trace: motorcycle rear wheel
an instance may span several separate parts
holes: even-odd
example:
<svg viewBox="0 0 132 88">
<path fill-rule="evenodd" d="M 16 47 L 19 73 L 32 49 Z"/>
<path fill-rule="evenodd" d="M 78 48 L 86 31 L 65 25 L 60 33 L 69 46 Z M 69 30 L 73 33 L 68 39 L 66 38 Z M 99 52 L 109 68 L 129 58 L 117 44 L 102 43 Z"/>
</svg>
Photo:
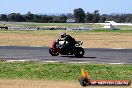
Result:
<svg viewBox="0 0 132 88">
<path fill-rule="evenodd" d="M 75 54 L 74 53 L 75 57 L 80 58 L 78 57 L 83 57 L 84 53 L 85 53 L 83 48 L 79 47 L 78 47 Z"/>
</svg>

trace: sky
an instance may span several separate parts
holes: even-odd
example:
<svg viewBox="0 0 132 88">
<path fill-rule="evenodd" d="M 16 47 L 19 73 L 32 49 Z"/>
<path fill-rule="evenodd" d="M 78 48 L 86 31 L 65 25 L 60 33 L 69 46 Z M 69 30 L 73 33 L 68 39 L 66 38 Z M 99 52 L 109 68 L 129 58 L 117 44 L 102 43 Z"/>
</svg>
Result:
<svg viewBox="0 0 132 88">
<path fill-rule="evenodd" d="M 7 14 L 15 12 L 16 13 L 26 14 L 29 10 L 31 13 L 38 14 L 43 14 L 48 13 L 46 14 L 56 13 L 54 14 L 59 13 L 73 13 L 73 10 L 76 8 L 81 8 L 86 12 L 93 12 L 95 10 L 99 10 L 99 13 L 102 14 L 107 14 L 120 13 L 118 14 L 125 13 L 132 13 L 132 0 L 1 0 L 0 3 L 0 14 Z"/>
</svg>

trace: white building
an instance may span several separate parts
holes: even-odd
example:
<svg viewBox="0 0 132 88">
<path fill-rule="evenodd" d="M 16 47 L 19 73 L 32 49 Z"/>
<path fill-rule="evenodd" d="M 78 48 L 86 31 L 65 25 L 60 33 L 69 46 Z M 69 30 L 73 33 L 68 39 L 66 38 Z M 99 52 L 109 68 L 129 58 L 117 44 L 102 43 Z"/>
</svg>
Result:
<svg viewBox="0 0 132 88">
<path fill-rule="evenodd" d="M 105 21 L 105 23 L 115 24 L 117 22 L 113 21 Z"/>
<path fill-rule="evenodd" d="M 102 28 L 106 28 L 110 29 L 115 28 L 111 25 L 113 24 L 107 24 Z"/>
<path fill-rule="evenodd" d="M 75 23 L 75 19 L 67 19 L 67 21 L 65 22 L 70 23 Z"/>
</svg>

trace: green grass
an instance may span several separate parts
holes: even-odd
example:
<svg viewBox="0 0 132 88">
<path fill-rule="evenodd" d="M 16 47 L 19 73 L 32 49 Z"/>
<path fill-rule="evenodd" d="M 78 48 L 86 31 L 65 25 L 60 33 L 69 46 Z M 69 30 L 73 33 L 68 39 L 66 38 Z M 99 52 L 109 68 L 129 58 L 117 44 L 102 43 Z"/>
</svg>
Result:
<svg viewBox="0 0 132 88">
<path fill-rule="evenodd" d="M 95 30 L 91 30 L 90 32 L 113 32 L 126 33 L 132 33 L 132 29 L 130 30 L 115 30 L 103 29 L 99 29 Z"/>
<path fill-rule="evenodd" d="M 118 28 L 132 28 L 132 26 L 124 25 L 120 25 L 122 26 L 115 26 Z"/>
<path fill-rule="evenodd" d="M 47 33 L 51 32 L 51 30 L 36 30 L 38 31 L 34 30 L 36 31 L 32 30 L 0 30 L 0 34 L 9 34 L 7 33 L 11 34 L 9 33 L 23 34 L 33 34 L 40 33 L 41 34 L 47 32 Z M 132 29 L 130 30 L 116 30 L 102 29 L 98 29 L 96 30 L 82 31 L 67 31 L 70 33 L 85 32 L 113 32 L 126 33 L 132 33 Z M 53 33 L 54 32 L 60 32 L 60 33 L 64 31 L 65 30 L 52 30 Z"/>
<path fill-rule="evenodd" d="M 80 23 L 31 23 L 27 24 L 23 24 L 21 25 L 28 26 L 53 26 L 66 27 L 103 27 L 100 25 L 94 24 Z"/>
<path fill-rule="evenodd" d="M 38 79 L 55 80 L 74 80 L 72 81 L 78 80 L 81 76 L 81 69 L 82 65 L 84 66 L 87 71 L 88 69 L 89 74 L 89 78 L 92 79 L 125 79 L 132 80 L 132 65 L 116 65 L 98 64 L 72 64 L 54 63 L 49 63 L 33 62 L 16 62 L 12 63 L 6 62 L 2 61 L 4 62 L 0 62 L 0 79 Z"/>
<path fill-rule="evenodd" d="M 82 23 L 42 23 L 28 22 L 3 22 L 5 23 L 0 23 L 0 26 L 4 26 L 13 27 L 11 26 L 16 27 L 41 27 L 39 28 L 44 27 L 61 27 L 62 28 L 67 27 L 65 28 L 74 27 L 84 27 L 88 28 L 86 27 L 91 28 L 99 29 L 105 26 L 100 24 L 96 24 Z M 119 26 L 120 25 L 116 26 L 115 27 L 115 28 L 123 30 L 132 30 L 132 26 L 123 25 Z"/>
<path fill-rule="evenodd" d="M 4 23 L 0 23 L 0 26 L 14 26 L 25 27 L 46 27 L 44 26 L 48 27 L 46 26 L 52 26 L 65 27 L 93 27 L 91 28 L 95 27 L 93 28 L 102 27 L 104 26 L 97 24 L 80 23 L 41 23 L 27 22 L 6 22 Z M 5 24 L 6 25 L 4 25 L 4 24 Z"/>
</svg>

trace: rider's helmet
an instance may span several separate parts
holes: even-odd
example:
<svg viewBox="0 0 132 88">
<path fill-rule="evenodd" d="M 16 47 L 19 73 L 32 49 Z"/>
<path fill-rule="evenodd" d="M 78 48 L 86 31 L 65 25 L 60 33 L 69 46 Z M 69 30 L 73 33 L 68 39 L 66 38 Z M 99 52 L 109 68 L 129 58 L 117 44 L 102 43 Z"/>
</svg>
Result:
<svg viewBox="0 0 132 88">
<path fill-rule="evenodd" d="M 62 33 L 61 34 L 61 38 L 65 38 L 66 37 L 66 33 L 64 32 Z"/>
</svg>

